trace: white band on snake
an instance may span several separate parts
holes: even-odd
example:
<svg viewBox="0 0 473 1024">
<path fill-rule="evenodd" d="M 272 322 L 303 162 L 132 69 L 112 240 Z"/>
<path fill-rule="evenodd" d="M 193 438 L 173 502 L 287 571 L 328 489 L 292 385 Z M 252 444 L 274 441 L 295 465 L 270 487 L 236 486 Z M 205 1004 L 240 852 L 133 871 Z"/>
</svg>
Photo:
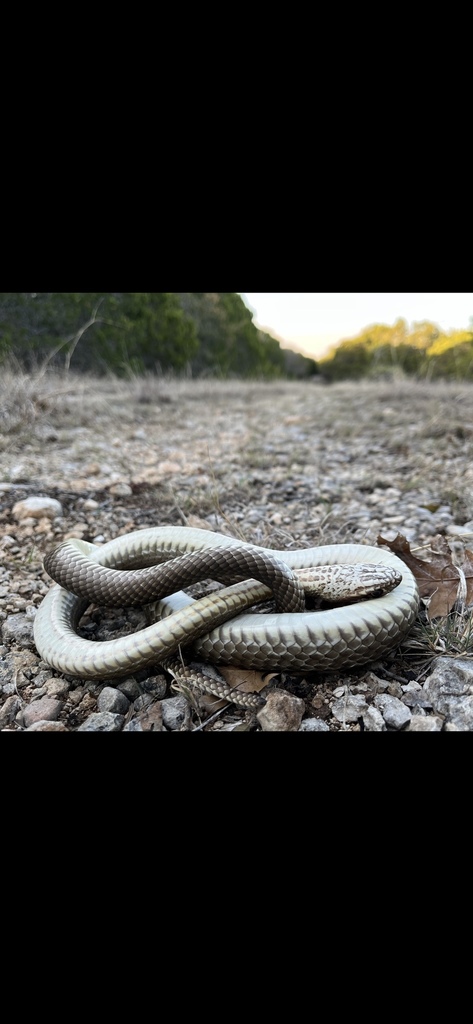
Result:
<svg viewBox="0 0 473 1024">
<path fill-rule="evenodd" d="M 397 644 L 414 623 L 419 603 L 417 584 L 409 568 L 390 551 L 370 546 L 345 544 L 286 551 L 245 544 L 220 534 L 186 527 L 156 527 L 133 532 L 100 546 L 69 539 L 45 559 L 45 568 L 63 583 L 52 587 L 38 609 L 34 623 L 34 638 L 39 654 L 49 666 L 74 677 L 110 679 L 163 661 L 191 643 L 194 655 L 211 662 L 274 671 L 325 671 L 364 664 L 377 659 Z M 156 600 L 153 571 L 157 580 L 168 559 L 179 557 L 181 573 L 188 553 L 211 551 L 214 562 L 197 577 L 240 581 L 196 601 L 180 590 L 162 597 L 156 611 L 162 618 L 136 633 L 104 642 L 86 640 L 77 635 L 76 627 L 85 609 L 95 598 L 94 572 L 105 588 L 99 600 L 124 606 Z M 269 614 L 243 610 L 272 596 L 272 578 L 277 577 L 279 609 L 287 599 L 292 608 L 301 609 L 301 587 L 308 570 L 312 568 L 357 566 L 369 563 L 368 575 L 378 567 L 382 576 L 375 588 L 395 587 L 387 593 L 331 609 L 279 611 Z M 186 578 L 169 576 L 164 586 L 180 587 L 191 582 Z M 134 577 L 134 594 L 127 600 L 125 576 Z M 111 570 L 101 581 L 101 567 Z M 218 558 L 230 563 L 217 569 Z M 245 561 L 245 553 L 250 559 L 250 568 Z M 189 557 L 192 579 L 193 562 Z"/>
</svg>

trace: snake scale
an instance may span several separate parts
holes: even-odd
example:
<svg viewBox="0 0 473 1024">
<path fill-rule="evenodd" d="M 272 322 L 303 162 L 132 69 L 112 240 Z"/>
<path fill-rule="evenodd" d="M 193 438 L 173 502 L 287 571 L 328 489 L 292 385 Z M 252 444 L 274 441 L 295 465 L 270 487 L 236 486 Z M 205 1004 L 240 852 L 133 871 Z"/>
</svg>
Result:
<svg viewBox="0 0 473 1024">
<path fill-rule="evenodd" d="M 272 550 L 204 530 L 185 527 L 158 527 L 135 531 L 99 546 L 75 539 L 66 541 L 45 558 L 45 570 L 57 580 L 39 606 L 34 623 L 34 637 L 38 653 L 49 666 L 74 677 L 107 679 L 117 677 L 155 663 L 160 663 L 192 643 L 193 655 L 210 662 L 264 670 L 323 671 L 364 664 L 379 657 L 398 643 L 416 618 L 419 602 L 417 584 L 409 568 L 389 550 L 363 545 L 344 544 L 294 550 Z M 133 634 L 102 642 L 83 639 L 75 632 L 81 616 L 91 601 L 122 606 L 155 602 L 157 621 Z M 314 570 L 322 577 L 343 570 L 350 573 L 368 562 L 368 576 L 380 571 L 382 580 L 375 583 L 375 594 L 386 587 L 390 592 L 333 608 L 309 611 L 305 609 L 305 587 Z M 192 581 L 210 578 L 229 585 L 196 601 L 180 589 Z M 246 609 L 273 596 L 277 611 L 268 614 Z"/>
</svg>

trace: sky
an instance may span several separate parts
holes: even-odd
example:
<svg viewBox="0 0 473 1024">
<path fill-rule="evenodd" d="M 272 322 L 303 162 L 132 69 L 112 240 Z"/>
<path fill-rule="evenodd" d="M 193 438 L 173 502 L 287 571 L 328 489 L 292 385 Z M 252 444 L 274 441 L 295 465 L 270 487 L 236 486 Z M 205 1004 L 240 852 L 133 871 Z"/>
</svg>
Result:
<svg viewBox="0 0 473 1024">
<path fill-rule="evenodd" d="M 406 320 L 410 328 L 414 322 L 426 320 L 435 324 L 445 333 L 458 329 L 469 329 L 473 311 L 473 293 L 310 293 L 238 293 L 254 315 L 255 325 L 271 334 L 286 347 L 293 347 L 314 358 L 324 356 L 330 347 L 338 342 L 355 336 L 371 325 L 380 323 L 391 326 L 400 318 Z"/>
</svg>

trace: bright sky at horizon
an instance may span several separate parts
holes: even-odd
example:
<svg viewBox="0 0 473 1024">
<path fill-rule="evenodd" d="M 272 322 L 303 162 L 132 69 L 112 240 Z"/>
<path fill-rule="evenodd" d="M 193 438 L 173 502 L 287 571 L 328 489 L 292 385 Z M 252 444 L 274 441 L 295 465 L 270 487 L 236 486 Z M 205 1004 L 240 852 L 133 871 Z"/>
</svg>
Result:
<svg viewBox="0 0 473 1024">
<path fill-rule="evenodd" d="M 243 300 L 253 314 L 255 324 L 275 337 L 287 347 L 293 347 L 315 358 L 325 355 L 330 347 L 342 340 L 356 336 L 362 331 L 373 324 L 386 324 L 391 327 L 398 318 L 405 319 L 410 327 L 413 323 L 426 320 L 435 324 L 444 332 L 471 328 L 470 321 L 473 317 L 473 293 L 281 293 L 240 293 Z"/>
</svg>

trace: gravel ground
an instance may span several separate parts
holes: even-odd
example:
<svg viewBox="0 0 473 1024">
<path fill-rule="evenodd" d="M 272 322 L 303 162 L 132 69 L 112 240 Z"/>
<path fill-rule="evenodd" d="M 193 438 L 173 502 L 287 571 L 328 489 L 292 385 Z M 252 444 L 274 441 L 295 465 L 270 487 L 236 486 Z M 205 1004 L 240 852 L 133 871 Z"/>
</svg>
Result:
<svg viewBox="0 0 473 1024">
<path fill-rule="evenodd" d="M 441 648 L 416 652 L 404 643 L 380 663 L 342 673 L 275 674 L 262 712 L 204 699 L 187 700 L 159 666 L 119 681 L 77 680 L 49 669 L 38 657 L 31 632 L 34 613 L 51 583 L 41 566 L 44 555 L 68 536 L 99 543 L 140 528 L 162 525 L 200 526 L 272 548 L 293 548 L 344 542 L 376 544 L 379 533 L 391 540 L 400 531 L 423 558 L 438 534 L 448 538 L 453 548 L 470 545 L 473 532 L 473 386 L 466 384 L 418 384 L 401 380 L 328 386 L 310 381 L 266 383 L 144 380 L 102 382 L 70 377 L 3 381 L 1 419 L 2 473 L 0 483 L 0 726 L 3 731 L 453 731 L 473 728 L 473 678 L 468 657 L 463 657 L 455 712 L 437 675 L 451 659 L 432 658 Z M 83 635 L 101 639 L 144 625 L 140 611 L 92 609 L 82 622 Z"/>
</svg>

